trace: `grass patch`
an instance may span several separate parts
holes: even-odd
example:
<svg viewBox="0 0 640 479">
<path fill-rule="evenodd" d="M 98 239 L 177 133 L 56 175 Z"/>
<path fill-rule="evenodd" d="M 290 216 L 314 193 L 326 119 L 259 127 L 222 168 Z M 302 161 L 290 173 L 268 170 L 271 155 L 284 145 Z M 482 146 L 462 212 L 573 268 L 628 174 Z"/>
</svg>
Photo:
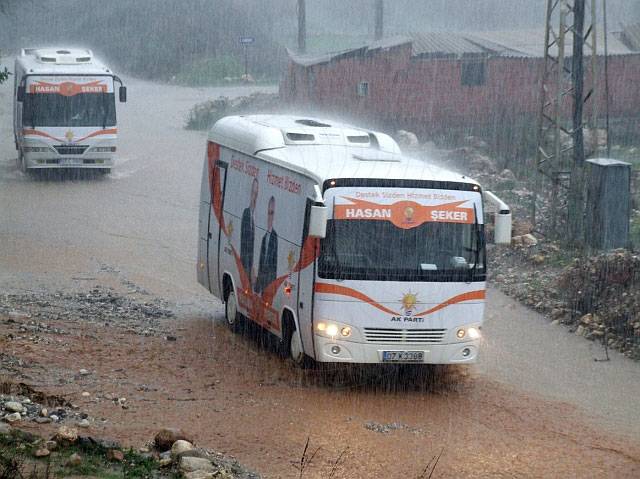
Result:
<svg viewBox="0 0 640 479">
<path fill-rule="evenodd" d="M 239 80 L 244 71 L 243 65 L 234 57 L 227 55 L 199 60 L 183 68 L 181 72 L 176 75 L 175 83 L 191 86 L 206 86 L 224 83 L 226 78 L 228 82 L 234 78 Z"/>
<path fill-rule="evenodd" d="M 7 435 L 0 435 L 0 479 L 55 479 L 70 476 L 89 476 L 101 479 L 149 479 L 153 478 L 172 479 L 177 479 L 181 476 L 173 470 L 161 470 L 157 462 L 153 457 L 142 455 L 133 450 L 125 450 L 123 462 L 110 462 L 106 456 L 106 449 L 102 446 L 94 444 L 87 445 L 77 444 L 66 447 L 60 447 L 44 458 L 38 458 L 34 456 L 35 451 L 43 445 L 43 440 L 28 433 L 24 433 L 14 429 Z M 68 460 L 74 454 L 81 455 L 82 461 L 77 465 L 69 465 Z"/>
<path fill-rule="evenodd" d="M 174 82 L 181 85 L 196 87 L 244 84 L 243 77 L 245 70 L 244 63 L 244 59 L 228 55 L 220 56 L 198 60 L 182 68 L 180 72 L 174 77 Z M 254 80 L 252 84 L 269 84 L 278 83 L 276 78 L 260 77 L 256 78 L 255 72 L 251 71 L 252 65 L 249 65 L 249 74 Z"/>
<path fill-rule="evenodd" d="M 562 269 L 568 266 L 573 263 L 574 259 L 579 256 L 579 252 L 571 250 L 567 250 L 562 248 L 557 248 L 559 250 L 550 252 L 546 257 L 546 262 L 549 266 Z"/>
<path fill-rule="evenodd" d="M 625 161 L 631 163 L 633 169 L 640 169 L 640 147 L 636 146 L 627 146 L 615 145 L 611 147 L 611 158 L 618 160 Z"/>
</svg>

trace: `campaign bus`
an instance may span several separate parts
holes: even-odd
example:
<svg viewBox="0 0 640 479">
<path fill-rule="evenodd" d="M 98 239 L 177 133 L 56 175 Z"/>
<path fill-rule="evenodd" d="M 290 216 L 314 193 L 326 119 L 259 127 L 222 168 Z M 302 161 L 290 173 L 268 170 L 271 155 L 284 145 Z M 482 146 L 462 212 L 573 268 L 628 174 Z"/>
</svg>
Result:
<svg viewBox="0 0 640 479">
<path fill-rule="evenodd" d="M 209 132 L 201 184 L 197 276 L 199 283 L 224 302 L 226 323 L 236 332 L 249 320 L 277 337 L 283 353 L 301 366 L 312 362 L 455 364 L 477 361 L 486 296 L 486 259 L 483 191 L 478 183 L 463 175 L 435 167 L 428 162 L 403 156 L 396 142 L 386 134 L 323 120 L 281 115 L 229 116 L 218 121 Z M 488 191 L 484 198 L 499 205 L 495 237 L 505 242 L 510 240 L 510 216 L 508 207 Z"/>
<path fill-rule="evenodd" d="M 118 93 L 120 102 L 126 101 L 126 89 L 119 77 L 95 58 L 91 50 L 82 49 L 48 48 L 44 49 L 22 49 L 15 63 L 14 104 L 14 134 L 19 166 L 22 171 L 38 169 L 71 168 L 96 169 L 104 173 L 109 172 L 113 166 L 116 149 L 117 131 L 114 82 L 120 84 Z"/>
</svg>

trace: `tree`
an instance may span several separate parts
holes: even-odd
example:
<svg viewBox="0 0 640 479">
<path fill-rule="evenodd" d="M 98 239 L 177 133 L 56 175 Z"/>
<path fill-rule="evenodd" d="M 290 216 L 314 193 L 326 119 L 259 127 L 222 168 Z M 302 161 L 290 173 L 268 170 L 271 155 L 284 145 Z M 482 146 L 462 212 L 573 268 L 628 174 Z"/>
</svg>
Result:
<svg viewBox="0 0 640 479">
<path fill-rule="evenodd" d="M 0 14 L 4 15 L 8 14 L 10 10 L 17 2 L 17 0 L 0 0 Z M 10 74 L 7 68 L 5 66 L 0 72 L 0 84 L 4 83 L 8 79 Z"/>
<path fill-rule="evenodd" d="M 0 0 L 0 14 L 4 14 L 5 15 L 9 13 L 13 7 L 17 5 L 18 4 L 20 0 Z"/>
</svg>

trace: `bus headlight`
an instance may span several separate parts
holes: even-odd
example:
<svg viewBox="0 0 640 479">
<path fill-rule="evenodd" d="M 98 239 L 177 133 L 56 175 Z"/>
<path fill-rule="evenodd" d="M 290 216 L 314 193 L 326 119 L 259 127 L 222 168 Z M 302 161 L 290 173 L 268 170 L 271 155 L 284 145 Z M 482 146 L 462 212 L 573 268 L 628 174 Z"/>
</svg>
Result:
<svg viewBox="0 0 640 479">
<path fill-rule="evenodd" d="M 351 326 L 343 324 L 333 321 L 318 321 L 315 326 L 315 332 L 321 336 L 328 337 L 334 339 L 345 339 L 351 337 L 354 331 L 354 330 Z"/>
<path fill-rule="evenodd" d="M 461 340 L 467 338 L 470 340 L 475 340 L 481 337 L 480 329 L 477 327 L 465 327 L 457 329 L 456 333 L 456 337 Z"/>
<path fill-rule="evenodd" d="M 471 327 L 467 329 L 467 333 L 470 339 L 479 339 L 481 336 L 481 334 L 478 328 L 472 327 Z"/>
</svg>

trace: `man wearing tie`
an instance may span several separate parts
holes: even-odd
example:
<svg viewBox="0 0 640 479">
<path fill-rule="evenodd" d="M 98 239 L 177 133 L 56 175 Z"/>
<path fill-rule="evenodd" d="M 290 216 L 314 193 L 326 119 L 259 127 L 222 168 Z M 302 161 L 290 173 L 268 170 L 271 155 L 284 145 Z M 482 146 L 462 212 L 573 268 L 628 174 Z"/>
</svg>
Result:
<svg viewBox="0 0 640 479">
<path fill-rule="evenodd" d="M 267 218 L 267 230 L 262 240 L 260 251 L 258 274 L 255 289 L 258 294 L 262 293 L 268 285 L 275 281 L 277 274 L 278 242 L 278 236 L 276 232 L 273 228 L 273 224 L 275 212 L 275 198 L 271 196 L 268 203 Z"/>
<path fill-rule="evenodd" d="M 244 209 L 241 222 L 240 251 L 241 262 L 249 281 L 254 282 L 255 274 L 253 270 L 254 247 L 255 225 L 254 216 L 255 218 L 255 210 L 258 194 L 258 180 L 254 178 L 251 189 L 250 203 L 248 207 Z"/>
</svg>

